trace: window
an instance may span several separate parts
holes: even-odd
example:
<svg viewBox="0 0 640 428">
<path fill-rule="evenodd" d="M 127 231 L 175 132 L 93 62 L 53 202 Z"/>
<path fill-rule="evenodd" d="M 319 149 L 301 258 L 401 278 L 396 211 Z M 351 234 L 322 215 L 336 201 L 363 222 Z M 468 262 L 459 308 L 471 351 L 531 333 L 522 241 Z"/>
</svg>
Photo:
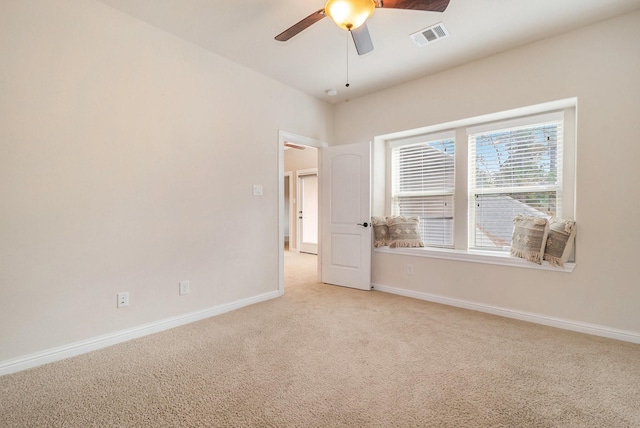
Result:
<svg viewBox="0 0 640 428">
<path fill-rule="evenodd" d="M 511 245 L 511 238 L 513 227 L 512 219 L 517 215 L 554 217 L 561 214 L 562 190 L 562 114 L 530 117 L 523 121 L 497 123 L 467 130 L 469 143 L 469 248 L 480 249 L 508 250 Z"/>
<path fill-rule="evenodd" d="M 420 217 L 421 238 L 426 246 L 451 250 L 447 254 L 460 251 L 497 256 L 509 252 L 514 218 L 517 214 L 574 219 L 575 123 L 575 99 L 572 99 L 430 127 L 412 135 L 407 131 L 399 138 L 393 135 L 379 138 L 385 145 L 387 175 L 386 214 Z"/>
<path fill-rule="evenodd" d="M 421 237 L 426 246 L 453 247 L 454 197 L 454 156 L 455 146 L 453 138 L 434 139 L 431 135 L 426 141 L 417 143 L 402 141 L 395 142 L 391 151 L 392 161 L 392 215 L 419 216 Z"/>
</svg>

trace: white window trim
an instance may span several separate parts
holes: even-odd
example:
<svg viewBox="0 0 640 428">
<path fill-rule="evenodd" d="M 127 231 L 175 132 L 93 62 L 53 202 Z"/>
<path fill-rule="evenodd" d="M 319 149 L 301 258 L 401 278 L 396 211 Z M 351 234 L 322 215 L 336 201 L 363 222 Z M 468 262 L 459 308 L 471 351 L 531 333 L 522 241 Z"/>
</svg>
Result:
<svg viewBox="0 0 640 428">
<path fill-rule="evenodd" d="M 398 248 L 380 247 L 374 249 L 374 252 L 379 253 L 421 257 L 450 260 L 495 265 L 561 272 L 570 273 L 575 269 L 576 263 L 570 262 L 564 263 L 562 267 L 558 266 L 553 266 L 544 260 L 541 265 L 511 256 L 507 253 L 495 251 L 461 250 L 426 247 L 418 248 Z"/>
<path fill-rule="evenodd" d="M 563 175 L 565 176 L 563 193 L 567 201 L 573 201 L 573 204 L 565 204 L 563 208 L 563 217 L 575 219 L 575 163 L 577 142 L 575 132 L 577 113 L 577 98 L 568 98 L 551 102 L 434 125 L 418 129 L 403 131 L 374 137 L 374 172 L 373 183 L 385 183 L 379 193 L 372 195 L 373 213 L 390 215 L 390 203 L 391 187 L 389 171 L 391 166 L 388 154 L 390 144 L 396 144 L 396 140 L 420 139 L 425 134 L 434 134 L 438 132 L 449 134 L 454 129 L 456 133 L 456 142 L 460 138 L 466 138 L 467 128 L 483 126 L 495 121 L 516 120 L 520 117 L 544 114 L 557 110 L 573 109 L 573 114 L 565 115 L 564 138 Z M 382 247 L 372 250 L 377 253 L 402 255 L 515 267 L 560 272 L 573 272 L 576 262 L 564 263 L 564 267 L 552 266 L 544 260 L 541 265 L 511 256 L 508 252 L 502 252 L 486 250 L 471 250 L 459 247 L 463 244 L 468 246 L 468 241 L 460 240 L 460 236 L 468 237 L 467 227 L 456 227 L 454 231 L 456 249 L 449 249 L 433 247 L 413 248 L 396 248 Z M 456 145 L 456 169 L 460 174 L 460 179 L 467 181 L 467 145 Z M 463 211 L 467 215 L 467 203 L 468 195 L 457 191 L 455 203 L 456 208 L 455 217 L 460 218 L 459 211 Z"/>
<path fill-rule="evenodd" d="M 389 148 L 394 148 L 403 146 L 407 146 L 423 144 L 426 142 L 440 141 L 442 140 L 455 139 L 455 130 L 449 130 L 444 132 L 432 133 L 421 133 L 418 135 L 398 139 L 388 140 Z"/>
<path fill-rule="evenodd" d="M 558 121 L 564 120 L 564 111 L 558 111 L 549 113 L 523 116 L 518 118 L 495 121 L 467 127 L 467 134 L 474 134 L 488 132 L 498 132 L 509 129 L 518 127 L 529 126 L 539 123 Z"/>
</svg>

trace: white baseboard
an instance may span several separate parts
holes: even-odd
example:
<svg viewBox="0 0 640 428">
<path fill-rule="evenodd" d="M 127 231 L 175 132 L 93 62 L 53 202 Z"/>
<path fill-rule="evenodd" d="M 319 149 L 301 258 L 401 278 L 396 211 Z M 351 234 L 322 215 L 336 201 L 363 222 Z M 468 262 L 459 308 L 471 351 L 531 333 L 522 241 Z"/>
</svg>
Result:
<svg viewBox="0 0 640 428">
<path fill-rule="evenodd" d="M 75 356 L 162 331 L 218 315 L 281 296 L 278 290 L 211 308 L 161 320 L 151 323 L 66 345 L 31 354 L 21 357 L 0 362 L 0 376 L 12 373 Z"/>
<path fill-rule="evenodd" d="M 372 284 L 374 290 L 442 304 L 496 315 L 544 325 L 618 340 L 633 343 L 640 344 L 640 332 L 635 332 L 616 329 L 605 326 L 579 322 L 503 308 L 486 305 L 468 301 L 450 298 L 432 294 L 413 291 L 380 284 Z"/>
</svg>

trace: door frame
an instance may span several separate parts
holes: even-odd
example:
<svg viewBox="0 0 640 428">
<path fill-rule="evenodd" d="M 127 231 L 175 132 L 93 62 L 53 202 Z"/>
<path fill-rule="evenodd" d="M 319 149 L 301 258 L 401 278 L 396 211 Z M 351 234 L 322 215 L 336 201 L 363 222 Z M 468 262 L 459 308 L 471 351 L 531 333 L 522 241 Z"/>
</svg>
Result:
<svg viewBox="0 0 640 428">
<path fill-rule="evenodd" d="M 320 140 L 295 134 L 287 131 L 278 130 L 278 148 L 279 152 L 278 165 L 278 278 L 278 291 L 280 295 L 284 295 L 284 221 L 285 217 L 284 212 L 284 143 L 288 142 L 301 145 L 313 147 L 318 149 L 318 170 L 319 178 L 322 170 L 321 159 L 321 149 L 329 146 L 329 144 Z M 320 239 L 318 245 L 317 269 L 318 281 L 321 282 L 321 241 Z M 321 224 L 322 214 L 320 209 L 318 215 L 319 227 L 319 236 L 322 235 Z M 322 196 L 322 187 L 319 180 L 318 187 L 318 195 L 320 201 Z"/>
<path fill-rule="evenodd" d="M 296 170 L 296 203 L 298 208 L 298 212 L 295 213 L 296 225 L 296 244 L 297 252 L 301 252 L 302 244 L 302 229 L 303 225 L 299 216 L 299 208 L 303 203 L 304 200 L 301 187 L 301 182 L 303 177 L 316 176 L 318 189 L 317 201 L 319 207 L 320 197 L 319 189 L 320 183 L 318 177 L 318 168 L 311 168 L 307 169 Z M 319 209 L 315 216 L 318 222 L 318 229 L 319 227 Z M 320 230 L 319 228 L 317 238 L 318 244 L 320 239 Z M 318 152 L 318 159 L 320 156 L 320 152 Z"/>
</svg>

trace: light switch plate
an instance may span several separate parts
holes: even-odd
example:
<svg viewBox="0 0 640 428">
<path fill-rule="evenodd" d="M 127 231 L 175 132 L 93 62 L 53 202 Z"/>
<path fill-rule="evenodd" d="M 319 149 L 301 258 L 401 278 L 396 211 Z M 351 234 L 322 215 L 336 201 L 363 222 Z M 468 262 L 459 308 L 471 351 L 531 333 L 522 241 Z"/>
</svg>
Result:
<svg viewBox="0 0 640 428">
<path fill-rule="evenodd" d="M 253 187 L 253 195 L 256 196 L 263 196 L 263 187 L 262 185 L 254 184 Z"/>
</svg>

